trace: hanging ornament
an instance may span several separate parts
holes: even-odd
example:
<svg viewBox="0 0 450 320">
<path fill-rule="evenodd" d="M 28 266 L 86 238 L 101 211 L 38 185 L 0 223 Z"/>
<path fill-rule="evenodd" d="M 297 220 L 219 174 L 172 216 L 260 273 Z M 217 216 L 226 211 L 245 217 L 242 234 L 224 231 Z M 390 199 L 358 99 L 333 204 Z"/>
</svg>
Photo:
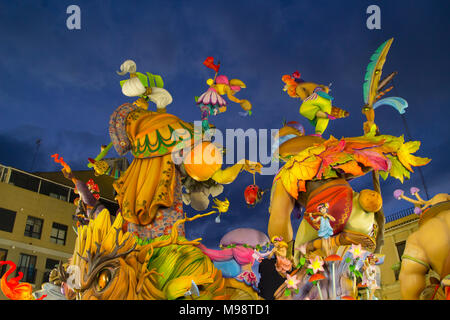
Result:
<svg viewBox="0 0 450 320">
<path fill-rule="evenodd" d="M 255 180 L 255 174 L 253 171 L 253 184 L 246 187 L 246 188 L 244 192 L 244 197 L 248 207 L 253 207 L 262 200 L 262 197 L 267 190 L 261 190 L 259 186 L 256 185 Z"/>
</svg>

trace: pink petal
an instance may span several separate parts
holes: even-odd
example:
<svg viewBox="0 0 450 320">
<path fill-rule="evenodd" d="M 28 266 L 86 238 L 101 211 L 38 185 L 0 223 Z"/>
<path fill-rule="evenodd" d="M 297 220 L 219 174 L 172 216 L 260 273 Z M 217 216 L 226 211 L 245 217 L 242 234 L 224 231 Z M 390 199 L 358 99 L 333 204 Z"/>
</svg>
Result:
<svg viewBox="0 0 450 320">
<path fill-rule="evenodd" d="M 203 102 L 206 94 L 208 93 L 206 92 L 201 95 L 200 96 L 197 101 L 197 104 L 203 103 L 204 104 Z"/>
<path fill-rule="evenodd" d="M 216 97 L 218 98 L 218 102 L 220 106 L 226 106 L 227 104 L 225 100 L 219 95 Z"/>
<path fill-rule="evenodd" d="M 388 159 L 382 156 L 378 153 L 374 151 L 366 150 L 358 151 L 360 150 L 355 150 L 354 153 L 365 157 L 368 159 L 374 170 L 378 170 L 387 171 L 390 169 L 390 163 Z"/>
<path fill-rule="evenodd" d="M 205 94 L 205 96 L 203 100 L 203 104 L 209 104 L 211 100 L 211 91 L 208 90 Z"/>
<path fill-rule="evenodd" d="M 217 93 L 211 93 L 210 97 L 211 99 L 210 101 L 212 105 L 218 104 L 217 103 L 217 95 L 218 97 Z"/>
</svg>

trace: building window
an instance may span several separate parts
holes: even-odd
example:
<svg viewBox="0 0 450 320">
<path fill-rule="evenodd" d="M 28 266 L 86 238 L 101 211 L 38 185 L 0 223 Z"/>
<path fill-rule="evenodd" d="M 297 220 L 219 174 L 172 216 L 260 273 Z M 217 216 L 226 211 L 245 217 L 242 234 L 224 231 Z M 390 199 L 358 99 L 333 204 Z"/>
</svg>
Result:
<svg viewBox="0 0 450 320">
<path fill-rule="evenodd" d="M 406 241 L 403 241 L 396 243 L 396 246 L 398 254 L 399 259 L 401 260 L 401 258 L 403 254 L 405 249 Z"/>
<path fill-rule="evenodd" d="M 28 216 L 25 229 L 24 235 L 30 237 L 38 239 L 40 239 L 42 231 L 43 221 L 42 219 L 37 218 L 30 216 Z"/>
<path fill-rule="evenodd" d="M 23 282 L 33 283 L 35 282 L 36 274 L 36 256 L 29 255 L 25 254 L 20 254 L 20 259 L 19 264 L 17 270 L 17 276 L 19 271 L 23 273 L 23 278 L 20 280 Z"/>
<path fill-rule="evenodd" d="M 398 280 L 399 280 L 399 276 L 401 267 L 401 260 L 405 249 L 406 243 L 406 241 L 396 242 L 396 247 L 398 255 L 400 261 L 393 265 L 392 270 L 393 268 L 395 279 Z"/>
<path fill-rule="evenodd" d="M 46 261 L 45 270 L 42 283 L 49 282 L 49 277 L 51 272 L 59 263 L 59 261 L 47 258 Z"/>
<path fill-rule="evenodd" d="M 50 239 L 51 242 L 62 245 L 65 245 L 66 241 L 66 237 L 68 228 L 68 226 L 53 222 L 52 229 Z"/>
<path fill-rule="evenodd" d="M 7 257 L 7 252 L 9 252 L 5 249 L 0 248 L 0 261 L 6 261 Z M 0 279 L 3 276 L 6 271 L 7 266 L 5 265 L 3 265 L 1 269 L 0 267 Z"/>
<path fill-rule="evenodd" d="M 18 187 L 24 188 L 31 191 L 36 192 L 38 192 L 39 189 L 40 179 L 37 178 L 27 174 L 12 169 L 10 178 L 9 183 Z"/>
<path fill-rule="evenodd" d="M 16 212 L 2 208 L 0 208 L 0 229 L 1 231 L 12 232 L 13 230 L 15 220 L 16 216 Z"/>
<path fill-rule="evenodd" d="M 69 187 L 65 187 L 45 180 L 42 180 L 40 189 L 39 193 L 42 194 L 49 196 L 53 198 L 58 199 L 65 201 L 67 201 L 69 193 L 70 188 Z"/>
</svg>

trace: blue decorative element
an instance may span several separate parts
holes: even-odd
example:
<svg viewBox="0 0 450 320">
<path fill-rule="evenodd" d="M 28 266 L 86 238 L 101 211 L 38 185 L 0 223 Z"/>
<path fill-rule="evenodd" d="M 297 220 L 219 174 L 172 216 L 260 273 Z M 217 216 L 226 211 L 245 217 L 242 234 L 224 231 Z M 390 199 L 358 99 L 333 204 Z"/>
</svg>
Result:
<svg viewBox="0 0 450 320">
<path fill-rule="evenodd" d="M 238 276 L 241 272 L 241 268 L 239 264 L 233 259 L 225 261 L 214 261 L 213 263 L 216 268 L 222 271 L 222 273 L 223 277 L 228 278 L 234 278 Z"/>
<path fill-rule="evenodd" d="M 320 97 L 330 100 L 331 102 L 334 98 L 326 93 L 326 92 L 320 90 L 316 92 L 318 96 L 319 95 Z"/>
<path fill-rule="evenodd" d="M 385 259 L 385 255 L 379 255 L 377 256 L 378 260 L 375 264 L 378 265 L 384 264 Z"/>
<path fill-rule="evenodd" d="M 333 235 L 334 232 L 331 226 L 328 218 L 321 217 L 320 220 L 320 227 L 318 233 L 319 237 L 326 239 Z"/>
<path fill-rule="evenodd" d="M 382 105 L 389 105 L 396 109 L 400 114 L 404 114 L 405 110 L 408 106 L 408 104 L 406 100 L 402 98 L 398 97 L 389 97 L 380 100 L 373 104 L 373 109 L 375 109 Z"/>
<path fill-rule="evenodd" d="M 198 298 L 200 295 L 200 293 L 198 287 L 193 279 L 192 281 L 191 279 L 191 286 L 190 290 L 189 290 L 183 295 L 187 296 L 192 295 L 196 295 Z"/>
</svg>

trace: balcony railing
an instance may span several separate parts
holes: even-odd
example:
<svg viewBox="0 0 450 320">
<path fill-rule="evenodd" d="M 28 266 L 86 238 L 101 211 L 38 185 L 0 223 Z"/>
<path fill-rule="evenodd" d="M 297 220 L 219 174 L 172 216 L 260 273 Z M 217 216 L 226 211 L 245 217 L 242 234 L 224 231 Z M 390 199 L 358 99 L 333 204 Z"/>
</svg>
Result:
<svg viewBox="0 0 450 320">
<path fill-rule="evenodd" d="M 386 216 L 386 223 L 388 223 L 402 218 L 410 215 L 414 214 L 414 207 L 410 207 L 412 208 L 407 208 L 394 213 Z"/>
<path fill-rule="evenodd" d="M 53 198 L 72 203 L 79 196 L 74 192 L 74 188 L 43 178 L 15 168 L 0 165 L 0 181 L 9 184 L 35 192 L 41 194 L 49 196 Z M 118 207 L 117 203 L 106 198 L 100 197 L 101 201 L 110 212 L 114 214 Z"/>
</svg>

